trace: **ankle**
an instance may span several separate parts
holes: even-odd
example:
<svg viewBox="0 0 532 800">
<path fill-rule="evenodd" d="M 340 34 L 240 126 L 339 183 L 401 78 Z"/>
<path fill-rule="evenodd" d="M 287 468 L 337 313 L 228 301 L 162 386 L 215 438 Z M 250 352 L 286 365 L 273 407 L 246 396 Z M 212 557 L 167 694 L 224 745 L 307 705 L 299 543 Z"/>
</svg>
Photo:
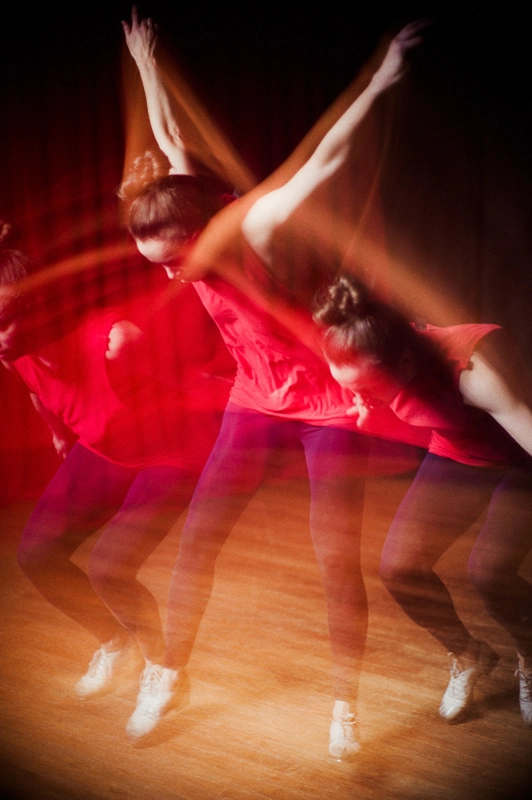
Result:
<svg viewBox="0 0 532 800">
<path fill-rule="evenodd" d="M 170 692 L 173 688 L 178 679 L 179 671 L 171 668 L 163 667 L 162 678 L 162 685 L 166 687 Z"/>
<path fill-rule="evenodd" d="M 474 639 L 470 639 L 466 647 L 462 652 L 456 653 L 456 657 L 462 665 L 468 667 L 473 666 L 477 661 L 480 653 L 481 641 Z"/>
<path fill-rule="evenodd" d="M 518 667 L 521 672 L 526 673 L 532 673 L 532 656 L 523 656 L 518 651 Z"/>
<path fill-rule="evenodd" d="M 174 669 L 165 667 L 161 664 L 145 659 L 145 669 L 148 670 L 154 668 L 156 668 L 159 673 L 160 679 L 160 687 L 167 691 L 172 692 L 179 676 L 179 671 Z"/>
<path fill-rule="evenodd" d="M 141 653 L 144 660 L 146 666 L 152 666 L 154 665 L 164 668 L 164 654 L 156 652 L 151 652 L 148 656 L 145 651 L 141 649 Z"/>
<path fill-rule="evenodd" d="M 100 644 L 100 647 L 107 653 L 113 653 L 121 651 L 125 646 L 128 640 L 128 636 L 123 634 L 117 634 L 116 636 L 106 642 Z"/>
<path fill-rule="evenodd" d="M 335 700 L 333 708 L 333 720 L 348 719 L 351 721 L 355 721 L 357 716 L 356 702 L 351 702 L 339 700 Z"/>
</svg>

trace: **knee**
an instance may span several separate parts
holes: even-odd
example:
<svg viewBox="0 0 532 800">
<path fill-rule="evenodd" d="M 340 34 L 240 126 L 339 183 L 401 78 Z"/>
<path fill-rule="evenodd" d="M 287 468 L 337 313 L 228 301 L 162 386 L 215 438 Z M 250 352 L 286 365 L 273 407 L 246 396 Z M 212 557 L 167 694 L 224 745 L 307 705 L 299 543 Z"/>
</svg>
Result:
<svg viewBox="0 0 532 800">
<path fill-rule="evenodd" d="M 337 587 L 340 592 L 344 587 L 352 584 L 361 578 L 361 567 L 359 554 L 355 548 L 321 548 L 315 550 L 316 557 L 324 585 L 331 587 Z"/>
<path fill-rule="evenodd" d="M 19 566 L 23 573 L 27 575 L 32 572 L 35 567 L 34 560 L 34 556 L 31 548 L 27 546 L 23 546 L 21 542 L 18 548 L 17 553 L 17 562 Z"/>
<path fill-rule="evenodd" d="M 379 575 L 382 582 L 387 589 L 391 594 L 408 591 L 424 582 L 426 577 L 424 570 L 411 564 L 398 561 L 390 561 L 382 559 L 379 569 Z"/>
<path fill-rule="evenodd" d="M 17 561 L 20 568 L 24 574 L 31 579 L 35 578 L 39 575 L 49 571 L 56 566 L 61 555 L 56 543 L 51 541 L 41 540 L 39 538 L 27 535 L 23 537 L 19 545 L 17 553 Z"/>
<path fill-rule="evenodd" d="M 87 565 L 87 573 L 91 583 L 95 589 L 100 590 L 106 586 L 108 579 L 108 573 L 104 564 L 100 562 L 100 560 L 91 557 Z"/>
<path fill-rule="evenodd" d="M 179 569 L 194 573 L 195 572 L 209 571 L 214 569 L 215 563 L 221 551 L 225 538 L 221 541 L 214 537 L 183 533 L 177 557 L 176 565 Z"/>
<path fill-rule="evenodd" d="M 87 566 L 87 571 L 90 582 L 96 591 L 100 594 L 104 594 L 115 588 L 124 581 L 124 571 L 119 564 L 111 563 L 93 552 L 90 557 Z"/>
<path fill-rule="evenodd" d="M 468 566 L 468 576 L 471 583 L 476 592 L 482 597 L 488 597 L 498 590 L 502 583 L 504 584 L 506 576 L 503 570 L 497 569 L 485 562 L 480 558 L 471 557 L 469 561 Z"/>
</svg>

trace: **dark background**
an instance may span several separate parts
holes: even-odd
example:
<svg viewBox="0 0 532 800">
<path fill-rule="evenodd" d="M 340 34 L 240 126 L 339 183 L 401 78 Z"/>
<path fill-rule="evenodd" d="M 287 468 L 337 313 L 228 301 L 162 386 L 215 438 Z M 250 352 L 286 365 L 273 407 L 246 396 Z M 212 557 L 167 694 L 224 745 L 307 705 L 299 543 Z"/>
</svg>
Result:
<svg viewBox="0 0 532 800">
<path fill-rule="evenodd" d="M 432 322 L 491 321 L 507 327 L 528 359 L 532 357 L 531 289 L 530 112 L 528 20 L 520 4 L 507 4 L 495 11 L 459 3 L 394 3 L 389 5 L 366 2 L 270 3 L 181 3 L 163 1 L 140 4 L 140 11 L 157 19 L 190 85 L 260 181 L 279 166 L 370 56 L 383 34 L 419 17 L 434 20 L 421 47 L 412 54 L 410 71 L 387 110 L 386 145 L 382 155 L 381 190 L 389 249 L 457 310 L 452 319 L 436 319 Z M 111 1 L 106 3 L 34 5 L 25 1 L 2 7 L 0 62 L 0 216 L 17 222 L 22 234 L 21 245 L 48 267 L 71 255 L 105 251 L 106 246 L 129 242 L 120 220 L 116 190 L 121 180 L 124 156 L 121 72 L 123 37 L 120 21 L 131 13 L 129 4 Z M 125 254 L 101 258 L 57 288 L 57 305 L 65 296 L 82 306 L 105 294 L 110 298 L 127 290 L 134 269 L 142 269 L 141 259 Z M 19 427 L 28 439 L 46 438 L 27 421 L 24 401 L 2 374 L 2 441 L 16 447 Z"/>
<path fill-rule="evenodd" d="M 496 277 L 485 290 L 486 272 L 502 268 L 501 283 L 508 284 L 510 275 L 523 277 L 522 261 L 528 263 L 530 99 L 526 11 L 507 3 L 496 12 L 464 3 L 394 3 L 390 5 L 365 2 L 271 3 L 179 3 L 161 0 L 140 4 L 140 11 L 157 19 L 174 51 L 184 76 L 260 181 L 282 162 L 339 93 L 348 85 L 384 34 L 417 17 L 435 20 L 421 48 L 413 54 L 411 69 L 391 119 L 392 134 L 388 144 L 383 196 L 393 230 L 402 229 L 405 240 L 422 253 L 425 268 L 435 276 L 451 274 L 446 290 L 456 293 L 475 314 L 498 315 L 514 287 L 500 291 Z M 110 1 L 105 3 L 33 5 L 24 1 L 2 8 L 0 163 L 0 214 L 17 219 L 41 260 L 57 256 L 57 237 L 79 224 L 78 239 L 83 239 L 79 218 L 96 220 L 116 203 L 114 192 L 121 179 L 124 141 L 121 80 L 122 34 L 120 19 L 129 15 L 130 4 Z M 453 256 L 440 252 L 446 246 Z"/>
</svg>

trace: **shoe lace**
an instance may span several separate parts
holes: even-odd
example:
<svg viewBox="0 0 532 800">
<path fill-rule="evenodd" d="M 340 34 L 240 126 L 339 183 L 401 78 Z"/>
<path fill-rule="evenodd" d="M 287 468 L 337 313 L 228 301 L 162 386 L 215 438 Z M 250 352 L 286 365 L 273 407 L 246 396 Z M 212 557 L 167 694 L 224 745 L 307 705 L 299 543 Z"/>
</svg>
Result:
<svg viewBox="0 0 532 800">
<path fill-rule="evenodd" d="M 461 694 L 467 682 L 469 670 L 462 665 L 454 654 L 449 653 L 450 669 L 450 674 L 451 678 L 450 683 L 450 690 L 453 695 Z"/>
<path fill-rule="evenodd" d="M 331 735 L 329 751 L 332 756 L 340 759 L 347 755 L 351 755 L 359 751 L 360 747 L 357 735 L 357 719 L 354 714 L 348 714 L 334 720 L 337 725 L 336 729 L 331 728 Z"/>
<path fill-rule="evenodd" d="M 144 696 L 153 696 L 157 695 L 160 689 L 163 672 L 163 668 L 159 665 L 153 665 L 146 667 L 142 674 L 140 684 L 140 693 Z"/>
<path fill-rule="evenodd" d="M 532 671 L 528 670 L 524 671 L 518 668 L 515 673 L 516 677 L 520 680 L 523 699 L 529 702 L 532 702 Z"/>
<path fill-rule="evenodd" d="M 357 723 L 357 717 L 353 714 L 349 714 L 341 717 L 335 721 L 339 724 L 342 735 L 346 738 L 349 738 L 353 735 L 354 729 Z"/>
<path fill-rule="evenodd" d="M 108 653 L 102 649 L 100 649 L 94 653 L 94 654 L 89 665 L 88 674 L 91 678 L 94 678 L 102 676 L 106 674 L 109 664 Z"/>
</svg>

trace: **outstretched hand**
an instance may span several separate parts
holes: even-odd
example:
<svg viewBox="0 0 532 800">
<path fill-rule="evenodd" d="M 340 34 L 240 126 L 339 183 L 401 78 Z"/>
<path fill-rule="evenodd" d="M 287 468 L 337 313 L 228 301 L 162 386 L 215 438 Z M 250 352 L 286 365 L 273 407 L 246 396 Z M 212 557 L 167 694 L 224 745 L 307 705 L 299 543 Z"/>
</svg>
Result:
<svg viewBox="0 0 532 800">
<path fill-rule="evenodd" d="M 425 20 L 418 20 L 407 25 L 394 37 L 389 46 L 384 59 L 380 67 L 374 75 L 373 82 L 377 82 L 384 87 L 391 86 L 400 80 L 406 70 L 405 59 L 406 54 L 415 47 L 422 41 L 422 31 L 431 23 Z"/>
<path fill-rule="evenodd" d="M 132 56 L 137 64 L 152 57 L 154 52 L 157 41 L 157 25 L 153 22 L 151 18 L 141 19 L 139 17 L 136 5 L 132 6 L 131 24 L 122 20 L 122 25 L 127 46 Z"/>
</svg>

